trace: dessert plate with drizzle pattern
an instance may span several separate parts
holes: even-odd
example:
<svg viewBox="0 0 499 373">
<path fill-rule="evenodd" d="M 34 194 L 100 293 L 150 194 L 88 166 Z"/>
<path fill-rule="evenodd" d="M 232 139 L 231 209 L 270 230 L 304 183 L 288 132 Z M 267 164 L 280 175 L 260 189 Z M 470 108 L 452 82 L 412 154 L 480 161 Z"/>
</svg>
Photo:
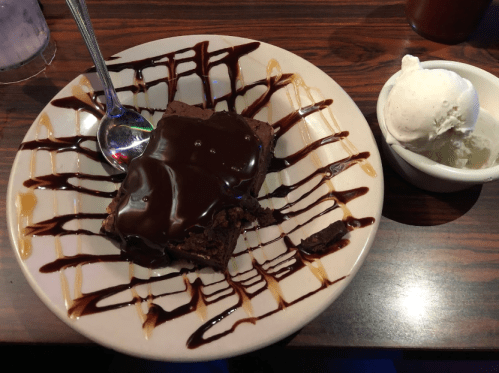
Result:
<svg viewBox="0 0 499 373">
<path fill-rule="evenodd" d="M 262 42 L 227 36 L 201 35 L 163 39 L 137 46 L 117 54 L 107 62 L 121 102 L 143 114 L 155 125 L 173 99 L 206 108 L 235 111 L 245 116 L 269 122 L 274 127 L 276 135 L 275 155 L 259 196 L 261 205 L 274 209 L 276 224 L 266 227 L 250 226 L 242 233 L 226 271 L 219 272 L 178 261 L 168 267 L 152 270 L 121 259 L 119 247 L 99 232 L 108 205 L 123 179 L 103 161 L 96 147 L 96 127 L 105 110 L 102 88 L 94 71 L 90 70 L 77 77 L 56 95 L 35 120 L 20 146 L 9 180 L 7 210 L 10 238 L 21 268 L 35 292 L 52 311 L 71 327 L 96 342 L 121 352 L 149 359 L 172 361 L 198 361 L 230 357 L 269 345 L 297 331 L 326 309 L 346 287 L 360 268 L 374 239 L 381 214 L 383 195 L 383 177 L 379 153 L 369 126 L 357 106 L 338 84 L 318 68 L 292 53 Z M 301 241 L 338 220 L 344 220 L 350 232 L 320 254 L 310 254 L 298 249 Z"/>
</svg>

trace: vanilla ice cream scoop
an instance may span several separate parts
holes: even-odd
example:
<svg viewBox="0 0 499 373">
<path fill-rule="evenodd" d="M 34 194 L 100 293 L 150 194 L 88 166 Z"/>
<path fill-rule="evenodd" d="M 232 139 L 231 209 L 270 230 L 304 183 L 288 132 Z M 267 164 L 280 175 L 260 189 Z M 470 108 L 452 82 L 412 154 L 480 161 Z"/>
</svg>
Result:
<svg viewBox="0 0 499 373">
<path fill-rule="evenodd" d="M 387 142 L 391 144 L 399 144 L 410 150 L 418 152 L 433 151 L 448 143 L 459 142 L 467 135 L 472 132 L 480 111 L 478 96 L 476 91 L 470 81 L 461 77 L 454 72 L 442 69 L 424 69 L 421 65 L 418 58 L 407 54 L 402 60 L 402 70 L 388 96 L 384 111 L 385 123 L 388 131 Z"/>
</svg>

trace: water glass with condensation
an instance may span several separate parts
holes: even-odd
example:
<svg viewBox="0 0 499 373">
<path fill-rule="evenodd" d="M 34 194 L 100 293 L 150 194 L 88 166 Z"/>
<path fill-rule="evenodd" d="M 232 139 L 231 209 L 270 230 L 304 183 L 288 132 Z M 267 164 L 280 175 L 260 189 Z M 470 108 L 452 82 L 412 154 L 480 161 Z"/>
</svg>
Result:
<svg viewBox="0 0 499 373">
<path fill-rule="evenodd" d="M 22 81 L 30 78 L 42 72 L 52 61 L 54 57 L 56 49 L 55 43 L 50 36 L 50 31 L 39 4 L 38 0 L 0 0 L 0 84 L 12 83 Z"/>
</svg>

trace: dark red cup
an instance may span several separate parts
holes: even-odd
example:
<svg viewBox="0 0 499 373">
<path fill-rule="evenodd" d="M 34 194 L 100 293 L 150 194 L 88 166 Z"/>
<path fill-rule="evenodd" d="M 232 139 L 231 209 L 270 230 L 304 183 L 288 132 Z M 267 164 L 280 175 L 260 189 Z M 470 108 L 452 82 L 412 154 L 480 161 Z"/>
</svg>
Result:
<svg viewBox="0 0 499 373">
<path fill-rule="evenodd" d="M 455 44 L 466 40 L 477 27 L 485 12 L 489 6 L 492 0 L 407 0 L 406 5 L 406 15 L 409 23 L 416 32 L 427 39 L 448 44 Z"/>
</svg>

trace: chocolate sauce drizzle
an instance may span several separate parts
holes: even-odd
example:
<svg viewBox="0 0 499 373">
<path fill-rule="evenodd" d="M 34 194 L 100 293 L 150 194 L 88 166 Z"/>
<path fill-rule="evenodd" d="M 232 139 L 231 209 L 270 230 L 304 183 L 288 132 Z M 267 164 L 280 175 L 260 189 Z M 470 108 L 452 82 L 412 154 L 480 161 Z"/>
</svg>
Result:
<svg viewBox="0 0 499 373">
<path fill-rule="evenodd" d="M 66 137 L 53 139 L 47 138 L 25 142 L 20 145 L 19 150 L 34 150 L 38 151 L 40 150 L 53 151 L 57 153 L 71 152 L 75 152 L 82 154 L 95 161 L 99 162 L 104 159 L 100 152 L 94 151 L 81 145 L 86 141 L 96 141 L 96 136 L 76 136 L 74 137 Z"/>
<path fill-rule="evenodd" d="M 107 192 L 87 188 L 70 183 L 69 180 L 72 179 L 88 180 L 101 181 L 115 183 L 120 183 L 124 180 L 125 174 L 118 174 L 105 176 L 103 175 L 92 175 L 75 172 L 69 173 L 62 173 L 39 176 L 24 181 L 23 185 L 28 188 L 37 189 L 65 190 L 78 192 L 84 194 L 91 195 L 97 197 L 112 198 L 116 195 L 117 191 Z"/>
<path fill-rule="evenodd" d="M 253 269 L 231 276 L 227 270 L 222 280 L 205 285 L 199 277 L 191 283 L 186 275 L 197 272 L 197 268 L 185 268 L 167 275 L 140 279 L 131 275 L 130 282 L 77 296 L 68 306 L 68 317 L 75 318 L 148 302 L 148 312 L 140 317 L 148 338 L 157 326 L 193 312 L 203 313 L 202 309 L 235 295 L 238 301 L 214 317 L 204 322 L 187 340 L 187 347 L 193 349 L 221 338 L 233 332 L 242 323 L 255 323 L 297 303 L 344 279 L 346 275 L 331 281 L 322 265 L 321 258 L 348 246 L 349 240 L 343 239 L 330 246 L 326 251 L 320 254 L 308 254 L 299 250 L 289 237 L 291 233 L 304 227 L 312 221 L 368 193 L 368 187 L 361 187 L 350 190 L 337 191 L 330 187 L 329 191 L 304 208 L 294 210 L 290 208 L 311 195 L 337 175 L 357 164 L 364 164 L 371 154 L 367 152 L 352 152 L 348 157 L 326 165 L 321 165 L 292 185 L 281 185 L 258 199 L 271 202 L 275 198 L 285 198 L 293 191 L 319 176 L 318 182 L 299 198 L 274 210 L 274 217 L 281 234 L 268 242 L 260 242 L 258 246 L 252 248 L 245 237 L 248 232 L 260 230 L 258 226 L 247 229 L 244 235 L 248 247 L 232 256 L 250 255 Z M 260 47 L 258 42 L 250 43 L 208 52 L 208 40 L 187 48 L 145 59 L 108 65 L 109 71 L 118 72 L 131 68 L 134 72 L 134 84 L 117 88 L 117 92 L 130 91 L 134 94 L 141 92 L 146 94 L 149 89 L 161 83 L 167 83 L 168 103 L 174 100 L 180 78 L 194 74 L 201 79 L 205 100 L 197 106 L 213 109 L 219 102 L 226 102 L 229 111 L 234 111 L 237 98 L 257 86 L 264 86 L 266 91 L 240 114 L 252 118 L 267 105 L 275 92 L 296 82 L 296 74 L 270 74 L 265 78 L 238 88 L 240 76 L 239 59 Z M 69 190 L 99 198 L 112 198 L 116 192 L 103 192 L 72 184 L 70 180 L 75 179 L 119 183 L 125 175 L 96 176 L 79 172 L 72 172 L 31 177 L 22 184 L 29 189 Z M 24 236 L 100 235 L 89 230 L 64 228 L 66 223 L 77 220 L 103 220 L 107 215 L 103 210 L 93 213 L 80 213 L 61 215 L 25 227 Z M 75 152 L 98 162 L 103 161 L 99 153 L 82 146 L 85 141 L 96 141 L 95 137 L 78 135 L 73 137 L 38 139 L 21 144 L 19 149 L 23 151 Z M 61 256 L 39 268 L 42 273 L 62 272 L 66 269 L 96 263 L 125 261 L 120 254 L 100 255 L 79 253 L 73 256 Z M 166 282 L 183 277 L 185 289 L 140 297 L 135 291 L 131 301 L 99 306 L 100 301 L 127 290 L 134 290 L 135 286 L 160 282 Z M 269 173 L 277 173 L 291 167 L 323 146 L 345 140 L 350 134 L 345 131 L 341 131 L 308 144 L 296 153 L 283 158 L 274 158 L 269 169 Z M 320 282 L 317 288 L 292 301 L 286 301 L 281 291 L 279 282 L 307 267 Z M 100 119 L 105 111 L 104 105 L 98 101 L 103 91 L 86 92 L 87 97 L 67 97 L 54 100 L 50 103 L 57 107 L 91 114 Z M 326 99 L 292 112 L 273 124 L 276 132 L 276 141 L 308 115 L 322 111 L 332 104 L 332 99 Z M 212 68 L 222 64 L 227 67 L 231 90 L 227 95 L 213 98 L 209 75 Z M 268 289 L 276 301 L 276 308 L 257 316 L 253 314 L 251 300 Z M 252 252 L 280 240 L 285 244 L 287 251 L 275 258 L 259 263 Z M 302 214 L 327 201 L 332 201 L 329 207 L 285 233 L 280 224 Z M 166 297 L 181 292 L 187 292 L 191 299 L 186 303 L 169 311 L 154 303 L 155 299 Z M 235 321 L 224 331 L 209 337 L 204 336 L 210 328 L 228 318 L 240 308 L 248 315 Z M 344 220 L 350 231 L 374 224 L 374 218 L 368 217 L 358 219 L 345 212 Z M 152 81 L 144 81 L 143 72 L 145 68 L 163 66 L 167 68 L 168 76 Z M 177 73 L 177 66 L 194 61 L 194 69 Z M 133 107 L 140 111 L 145 110 L 152 114 L 165 108 Z M 215 285 L 222 287 L 208 295 L 203 291 Z M 194 52 L 193 57 L 177 57 L 187 52 Z"/>
<path fill-rule="evenodd" d="M 80 229 L 73 230 L 62 227 L 67 223 L 73 220 L 94 219 L 102 220 L 107 217 L 107 213 L 79 213 L 75 214 L 69 214 L 56 216 L 54 218 L 39 222 L 25 228 L 25 234 L 31 236 L 62 236 L 71 234 L 100 235 L 89 230 Z"/>
</svg>

